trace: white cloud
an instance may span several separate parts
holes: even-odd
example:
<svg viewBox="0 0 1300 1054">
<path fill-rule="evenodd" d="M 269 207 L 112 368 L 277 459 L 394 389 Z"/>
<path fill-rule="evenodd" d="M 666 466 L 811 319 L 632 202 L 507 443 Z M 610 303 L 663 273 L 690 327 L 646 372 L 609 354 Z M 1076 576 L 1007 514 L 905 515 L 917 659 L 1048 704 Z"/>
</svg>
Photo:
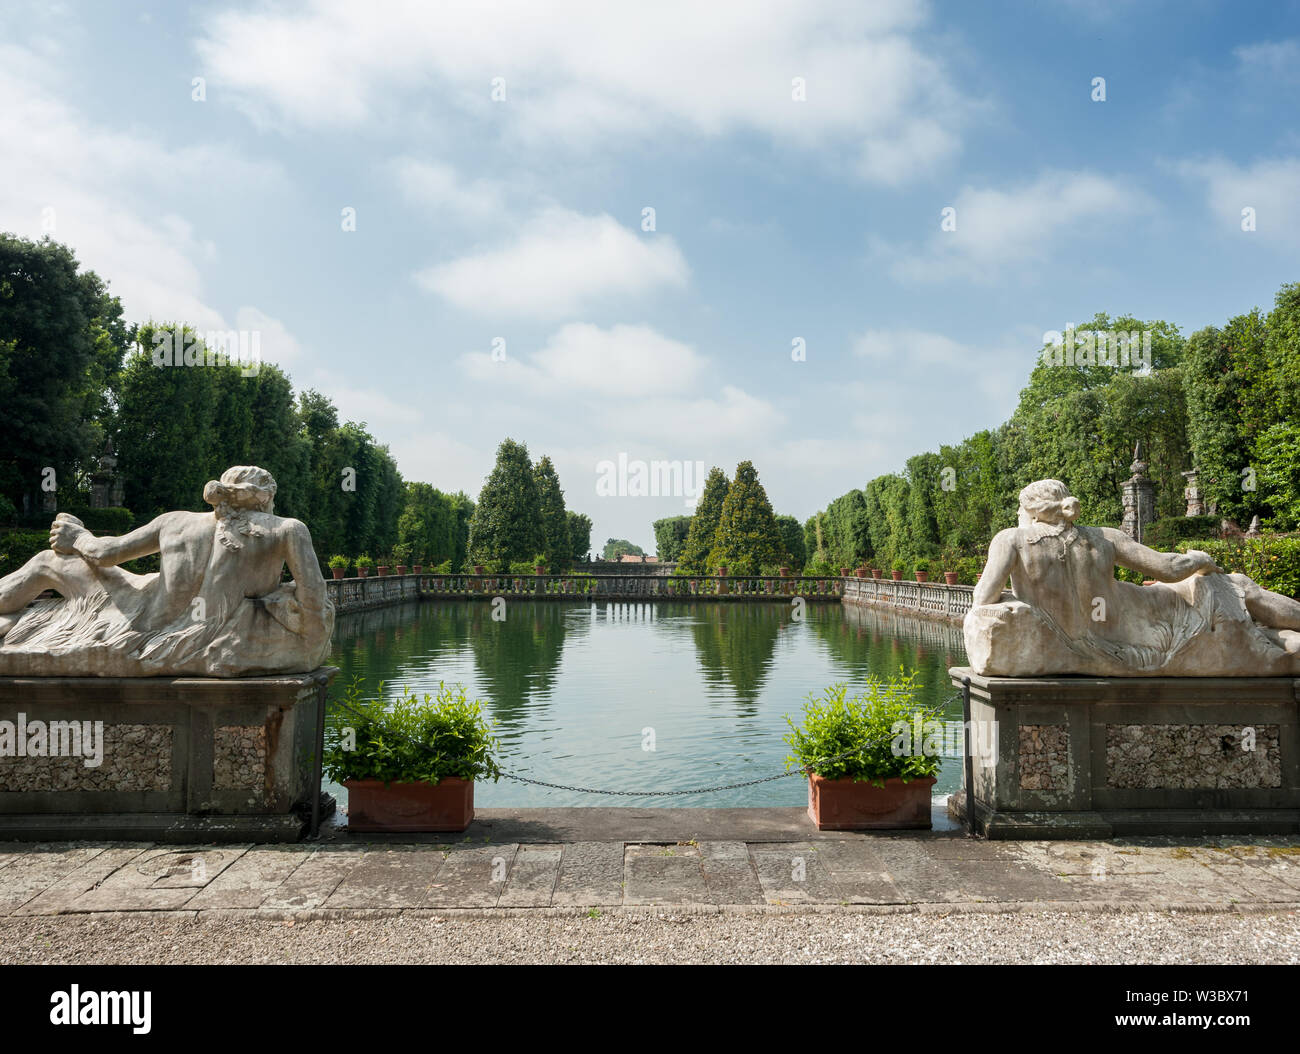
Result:
<svg viewBox="0 0 1300 1054">
<path fill-rule="evenodd" d="M 641 295 L 662 287 L 682 287 L 690 270 L 672 238 L 661 233 L 639 237 L 607 215 L 586 216 L 561 208 L 549 208 L 532 220 L 511 244 L 464 257 L 426 269 L 416 276 L 417 283 L 464 310 L 490 315 L 552 319 L 578 313 L 608 297 Z"/>
<path fill-rule="evenodd" d="M 236 313 L 235 329 L 259 333 L 261 356 L 263 362 L 279 365 L 286 368 L 303 359 L 303 348 L 281 321 L 268 315 L 256 307 L 242 306 Z"/>
<path fill-rule="evenodd" d="M 1246 167 L 1221 159 L 1182 162 L 1178 167 L 1181 174 L 1204 185 L 1207 206 L 1218 230 L 1235 237 L 1253 237 L 1294 247 L 1300 234 L 1300 158 L 1283 158 L 1258 161 Z M 1241 230 L 1243 208 L 1254 208 L 1256 231 L 1247 233 Z"/>
<path fill-rule="evenodd" d="M 754 131 L 779 142 L 840 152 L 868 179 L 896 184 L 959 148 L 957 129 L 973 103 L 953 86 L 940 50 L 922 37 L 927 7 L 913 0 L 837 0 L 809 5 L 770 0 L 704 6 L 693 0 L 661 0 L 650 14 L 639 7 L 582 0 L 556 0 L 543 6 L 522 0 L 461 4 L 393 3 L 379 9 L 345 0 L 314 0 L 291 11 L 277 8 L 229 9 L 209 17 L 195 46 L 211 84 L 263 126 L 354 127 L 407 119 L 418 106 L 436 108 L 443 128 L 447 112 L 496 127 L 512 141 L 606 150 L 613 140 L 649 142 L 666 128 L 709 137 Z M 492 79 L 504 78 L 506 101 L 491 101 Z M 792 99 L 794 78 L 806 84 L 806 102 Z"/>
<path fill-rule="evenodd" d="M 505 196 L 501 184 L 489 180 L 463 181 L 452 166 L 438 162 L 424 162 L 408 157 L 394 159 L 390 167 L 399 188 L 409 201 L 433 211 L 442 222 L 480 222 L 502 216 L 505 209 Z"/>
<path fill-rule="evenodd" d="M 1055 255 L 1068 255 L 1080 245 L 1092 243 L 1107 227 L 1152 207 L 1144 192 L 1092 173 L 1047 172 L 1032 183 L 1009 189 L 964 187 L 949 204 L 956 210 L 955 230 L 942 231 L 940 209 L 935 210 L 932 233 L 920 250 L 875 239 L 869 243 L 870 256 L 886 265 L 895 277 L 907 281 L 928 281 L 960 278 L 989 283 L 1003 276 L 1006 271 L 1034 266 Z"/>
<path fill-rule="evenodd" d="M 1300 77 L 1300 39 L 1293 38 L 1239 46 L 1232 51 L 1239 63 L 1239 71 L 1244 75 L 1264 78 L 1275 84 L 1279 81 L 1291 81 Z"/>
<path fill-rule="evenodd" d="M 647 325 L 617 324 L 606 329 L 587 323 L 569 323 L 560 328 L 537 353 L 523 357 L 508 352 L 504 359 L 495 360 L 489 352 L 469 352 L 460 357 L 461 367 L 471 379 L 496 384 L 506 382 L 540 391 L 592 392 L 604 395 L 618 395 L 633 391 L 641 397 L 676 391 L 694 382 L 706 362 L 691 346 L 664 336 Z"/>
<path fill-rule="evenodd" d="M 220 146 L 171 149 L 144 135 L 119 133 L 91 123 L 44 85 L 54 64 L 16 45 L 0 45 L 0 169 L 0 227 L 28 238 L 49 236 L 72 247 L 83 265 L 98 272 L 121 299 L 128 319 L 183 320 L 202 329 L 227 329 L 221 312 L 205 300 L 199 263 L 216 259 L 215 246 L 197 235 L 189 222 L 170 205 L 178 188 L 200 185 L 219 169 L 225 182 L 273 185 L 280 176 L 277 167 L 249 162 Z"/>
</svg>

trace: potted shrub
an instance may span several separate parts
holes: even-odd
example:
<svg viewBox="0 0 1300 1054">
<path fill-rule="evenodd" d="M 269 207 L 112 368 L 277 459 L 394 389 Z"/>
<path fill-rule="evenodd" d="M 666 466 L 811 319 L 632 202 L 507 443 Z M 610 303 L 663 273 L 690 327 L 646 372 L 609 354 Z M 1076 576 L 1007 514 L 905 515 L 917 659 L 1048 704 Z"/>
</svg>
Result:
<svg viewBox="0 0 1300 1054">
<path fill-rule="evenodd" d="M 415 558 L 416 561 L 412 569 L 414 574 L 419 575 L 423 573 L 425 558 L 423 553 Z"/>
<path fill-rule="evenodd" d="M 891 576 L 894 581 L 900 581 L 907 566 L 906 562 L 901 559 L 896 559 L 891 566 Z"/>
<path fill-rule="evenodd" d="M 344 578 L 349 565 L 347 557 L 340 555 L 334 555 L 329 558 L 328 565 L 332 573 L 333 579 L 338 580 Z"/>
<path fill-rule="evenodd" d="M 356 565 L 359 577 L 363 578 L 367 577 L 369 573 L 375 566 L 375 561 L 366 554 L 361 554 L 356 561 Z"/>
<path fill-rule="evenodd" d="M 854 572 L 855 577 L 860 578 L 865 578 L 867 575 L 867 568 L 863 565 L 855 569 Z"/>
<path fill-rule="evenodd" d="M 501 776 L 496 756 L 499 744 L 479 702 L 467 700 L 463 685 L 452 688 L 440 682 L 436 696 L 418 696 L 408 689 L 395 701 L 361 700 L 358 681 L 349 686 L 342 710 L 326 737 L 324 768 L 330 779 L 342 784 L 349 791 L 348 822 L 349 831 L 408 833 L 464 830 L 474 818 L 473 789 L 475 779 Z"/>
<path fill-rule="evenodd" d="M 883 573 L 882 569 L 874 567 L 871 570 L 871 575 L 873 579 L 880 579 Z"/>
<path fill-rule="evenodd" d="M 950 586 L 958 584 L 959 573 L 955 570 L 949 570 L 945 567 L 943 572 L 945 584 Z"/>
<path fill-rule="evenodd" d="M 411 550 L 411 545 L 404 543 L 396 546 L 393 551 L 393 561 L 395 565 L 396 574 L 403 575 L 407 573 Z"/>
<path fill-rule="evenodd" d="M 845 830 L 923 828 L 931 827 L 931 791 L 942 760 L 938 753 L 925 753 L 925 742 L 914 744 L 911 737 L 920 708 L 915 702 L 915 674 L 901 674 L 887 682 L 872 677 L 865 692 L 849 698 L 845 684 L 830 685 L 820 697 L 809 695 L 800 724 L 787 715 L 791 731 L 785 738 L 792 751 L 786 767 L 803 769 L 809 780 L 809 815 L 820 830 Z"/>
<path fill-rule="evenodd" d="M 846 578 L 850 576 L 850 569 L 846 567 L 841 567 L 839 570 L 841 578 Z"/>
<path fill-rule="evenodd" d="M 380 557 L 377 567 L 377 572 L 379 576 L 387 576 L 389 572 L 391 564 L 391 556 Z"/>
<path fill-rule="evenodd" d="M 928 559 L 922 558 L 915 561 L 913 567 L 915 578 L 918 583 L 924 583 L 928 581 L 932 566 L 931 562 Z"/>
</svg>

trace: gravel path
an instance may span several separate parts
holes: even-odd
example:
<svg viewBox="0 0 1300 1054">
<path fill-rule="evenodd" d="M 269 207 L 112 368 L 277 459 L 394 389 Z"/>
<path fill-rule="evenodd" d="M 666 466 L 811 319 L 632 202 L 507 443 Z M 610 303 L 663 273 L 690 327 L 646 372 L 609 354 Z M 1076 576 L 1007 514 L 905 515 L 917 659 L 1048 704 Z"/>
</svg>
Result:
<svg viewBox="0 0 1300 1054">
<path fill-rule="evenodd" d="M 290 920 L 208 915 L 193 918 L 103 914 L 0 919 L 0 964 L 482 963 L 935 963 L 1300 964 L 1300 912 L 1258 914 L 1049 912 L 882 914 L 836 913 L 740 914 L 608 913 L 403 916 Z"/>
</svg>

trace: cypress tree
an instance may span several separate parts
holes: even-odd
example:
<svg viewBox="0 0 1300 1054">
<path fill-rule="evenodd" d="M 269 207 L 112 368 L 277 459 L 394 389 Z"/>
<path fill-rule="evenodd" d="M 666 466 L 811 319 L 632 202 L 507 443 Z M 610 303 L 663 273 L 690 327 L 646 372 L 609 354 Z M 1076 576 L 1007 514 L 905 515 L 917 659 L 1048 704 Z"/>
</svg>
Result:
<svg viewBox="0 0 1300 1054">
<path fill-rule="evenodd" d="M 745 461 L 737 466 L 736 475 L 726 494 L 708 563 L 711 568 L 726 566 L 731 574 L 753 575 L 780 563 L 783 557 L 784 547 L 770 502 L 751 462 Z"/>
<path fill-rule="evenodd" d="M 727 478 L 721 469 L 715 466 L 709 472 L 678 561 L 678 572 L 693 574 L 707 573 L 708 556 L 714 545 L 714 539 L 729 486 Z"/>
</svg>

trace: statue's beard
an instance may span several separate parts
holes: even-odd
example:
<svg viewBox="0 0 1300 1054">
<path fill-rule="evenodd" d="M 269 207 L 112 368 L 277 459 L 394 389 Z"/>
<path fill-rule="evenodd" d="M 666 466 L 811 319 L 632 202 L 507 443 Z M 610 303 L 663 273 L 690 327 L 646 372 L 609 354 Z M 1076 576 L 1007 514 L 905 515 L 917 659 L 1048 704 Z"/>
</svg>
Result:
<svg viewBox="0 0 1300 1054">
<path fill-rule="evenodd" d="M 266 529 L 251 521 L 248 514 L 262 510 L 232 505 L 224 500 L 213 507 L 216 520 L 216 538 L 223 547 L 232 552 L 242 551 L 243 543 L 238 536 L 258 538 L 266 535 Z"/>
</svg>

